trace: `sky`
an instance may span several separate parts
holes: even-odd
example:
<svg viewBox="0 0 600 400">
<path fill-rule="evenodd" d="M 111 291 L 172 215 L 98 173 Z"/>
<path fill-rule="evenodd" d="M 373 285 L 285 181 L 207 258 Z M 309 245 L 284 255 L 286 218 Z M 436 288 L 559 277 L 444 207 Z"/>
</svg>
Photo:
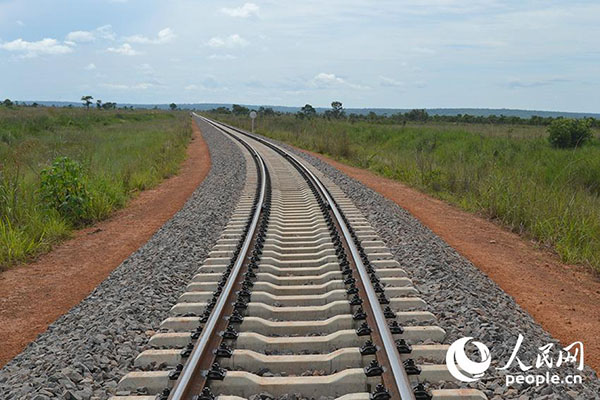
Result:
<svg viewBox="0 0 600 400">
<path fill-rule="evenodd" d="M 327 106 L 336 99 L 347 107 L 428 108 L 509 108 L 600 113 L 600 2 L 575 0 L 513 1 L 481 0 L 391 0 L 216 1 L 56 0 L 0 0 L 0 99 L 75 101 L 83 95 L 119 103 L 236 103 L 299 106 L 309 103 L 315 106 Z"/>
</svg>

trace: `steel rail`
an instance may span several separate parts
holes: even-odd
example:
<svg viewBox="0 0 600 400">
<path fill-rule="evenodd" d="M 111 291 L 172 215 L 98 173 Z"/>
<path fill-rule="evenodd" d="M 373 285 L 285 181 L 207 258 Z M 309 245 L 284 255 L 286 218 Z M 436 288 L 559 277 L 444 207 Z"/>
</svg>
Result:
<svg viewBox="0 0 600 400">
<path fill-rule="evenodd" d="M 187 390 L 196 373 L 197 366 L 205 353 L 208 342 L 211 337 L 224 308 L 229 294 L 232 290 L 248 251 L 258 223 L 265 196 L 266 179 L 265 166 L 264 161 L 258 152 L 247 143 L 247 146 L 253 156 L 258 160 L 260 185 L 261 185 L 256 209 L 253 216 L 252 222 L 226 284 L 208 320 L 204 326 L 202 332 L 179 377 L 174 388 L 169 397 L 170 400 L 184 400 L 187 395 Z M 215 127 L 223 131 L 223 129 L 218 127 L 211 121 L 208 121 Z"/>
<path fill-rule="evenodd" d="M 415 398 L 410 381 L 402 363 L 400 355 L 397 349 L 395 341 L 389 328 L 387 322 L 375 291 L 370 281 L 369 275 L 362 261 L 357 248 L 335 202 L 328 191 L 317 177 L 302 163 L 292 154 L 279 146 L 257 136 L 228 125 L 227 124 L 217 123 L 205 117 L 199 117 L 211 123 L 225 126 L 232 130 L 249 137 L 275 150 L 298 165 L 313 181 L 328 203 L 338 223 L 342 230 L 343 235 L 351 252 L 353 260 L 358 270 L 360 278 L 363 283 L 371 310 L 373 314 L 384 348 L 394 379 L 397 390 L 402 400 L 415 400 Z"/>
</svg>

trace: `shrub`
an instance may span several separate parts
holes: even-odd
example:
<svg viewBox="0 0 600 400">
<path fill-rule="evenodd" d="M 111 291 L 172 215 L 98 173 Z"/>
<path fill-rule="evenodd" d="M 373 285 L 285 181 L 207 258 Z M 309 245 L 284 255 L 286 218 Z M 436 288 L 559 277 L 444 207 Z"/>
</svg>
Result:
<svg viewBox="0 0 600 400">
<path fill-rule="evenodd" d="M 553 147 L 562 148 L 568 148 L 579 147 L 592 137 L 589 121 L 583 119 L 579 120 L 573 119 L 564 119 L 560 118 L 553 121 L 548 128 L 549 135 L 548 140 Z"/>
<path fill-rule="evenodd" d="M 45 206 L 56 210 L 64 217 L 72 223 L 78 225 L 86 222 L 87 210 L 90 199 L 90 195 L 87 189 L 83 171 L 79 163 L 66 157 L 60 157 L 55 159 L 51 166 L 41 171 L 40 191 L 40 195 L 42 202 Z"/>
</svg>

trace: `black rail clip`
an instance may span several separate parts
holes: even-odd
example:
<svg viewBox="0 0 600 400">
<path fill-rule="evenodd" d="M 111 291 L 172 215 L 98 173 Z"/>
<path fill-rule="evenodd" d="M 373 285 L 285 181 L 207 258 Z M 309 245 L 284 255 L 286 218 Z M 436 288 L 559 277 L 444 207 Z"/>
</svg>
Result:
<svg viewBox="0 0 600 400">
<path fill-rule="evenodd" d="M 418 375 L 422 372 L 421 371 L 420 367 L 418 367 L 413 359 L 406 359 L 403 364 L 405 370 L 408 376 L 409 375 Z"/>
<path fill-rule="evenodd" d="M 215 400 L 216 398 L 213 394 L 209 387 L 205 387 L 199 395 L 194 395 L 192 398 L 192 400 Z"/>
<path fill-rule="evenodd" d="M 223 330 L 222 336 L 223 338 L 228 339 L 232 339 L 234 340 L 238 338 L 239 334 L 233 327 L 232 325 L 228 325 L 228 326 L 224 332 Z"/>
<path fill-rule="evenodd" d="M 361 355 L 365 356 L 366 355 L 372 355 L 376 353 L 377 352 L 377 348 L 373 343 L 371 340 L 368 340 L 359 348 Z"/>
<path fill-rule="evenodd" d="M 367 316 L 362 307 L 359 307 L 353 315 L 353 320 L 357 320 L 356 321 L 360 320 L 364 320 L 368 317 Z"/>
<path fill-rule="evenodd" d="M 394 334 L 402 334 L 404 331 L 403 327 L 399 325 L 397 321 L 393 320 L 391 321 L 390 321 L 388 325 L 391 333 Z"/>
<path fill-rule="evenodd" d="M 244 317 L 240 312 L 239 310 L 235 309 L 234 310 L 228 319 L 229 321 L 229 323 L 242 323 L 244 319 Z"/>
<path fill-rule="evenodd" d="M 380 304 L 390 304 L 390 300 L 386 297 L 384 292 L 382 292 L 379 297 L 378 299 Z"/>
<path fill-rule="evenodd" d="M 360 291 L 359 290 L 353 282 L 347 290 L 346 293 L 349 294 L 356 294 Z"/>
<path fill-rule="evenodd" d="M 210 316 L 211 313 L 210 310 L 205 310 L 203 314 L 200 318 L 199 322 L 201 323 L 205 323 L 209 321 L 208 320 Z"/>
<path fill-rule="evenodd" d="M 414 389 L 413 394 L 414 392 L 415 398 L 417 400 L 430 400 L 432 399 L 432 395 L 428 392 L 422 383 L 419 383 Z"/>
<path fill-rule="evenodd" d="M 244 299 L 240 297 L 239 296 L 233 304 L 234 309 L 238 310 L 242 310 L 247 308 L 248 306 Z"/>
<path fill-rule="evenodd" d="M 221 342 L 219 346 L 215 351 L 216 356 L 219 357 L 227 358 L 231 358 L 233 354 L 233 350 L 227 346 L 224 342 Z"/>
<path fill-rule="evenodd" d="M 378 384 L 376 387 L 374 392 L 370 394 L 369 399 L 372 400 L 387 400 L 391 399 L 391 396 L 389 392 L 382 384 Z"/>
<path fill-rule="evenodd" d="M 383 374 L 384 370 L 382 366 L 378 364 L 377 360 L 372 360 L 370 364 L 366 367 L 364 369 L 365 373 L 367 377 L 381 376 Z"/>
<path fill-rule="evenodd" d="M 162 392 L 156 397 L 156 400 L 167 400 L 170 394 L 171 390 L 170 388 L 164 388 Z"/>
<path fill-rule="evenodd" d="M 202 332 L 203 328 L 202 326 L 198 326 L 195 330 L 191 332 L 191 339 L 193 340 L 197 340 L 200 336 Z"/>
<path fill-rule="evenodd" d="M 356 331 L 356 332 L 358 336 L 362 336 L 371 335 L 369 334 L 373 331 L 372 330 L 367 323 L 368 322 L 363 322 L 360 326 Z"/>
<path fill-rule="evenodd" d="M 387 318 L 395 318 L 396 316 L 396 315 L 392 309 L 388 306 L 386 306 L 384 310 L 384 316 Z"/>
<path fill-rule="evenodd" d="M 191 343 L 188 343 L 186 347 L 185 348 L 181 350 L 180 355 L 185 358 L 189 357 L 194 347 L 195 346 Z"/>
<path fill-rule="evenodd" d="M 218 362 L 214 362 L 206 374 L 207 379 L 218 380 L 224 380 L 227 371 L 223 368 L 221 368 Z"/>
<path fill-rule="evenodd" d="M 397 339 L 395 341 L 397 349 L 400 354 L 410 354 L 412 351 L 412 347 L 404 340 L 406 339 Z"/>
<path fill-rule="evenodd" d="M 168 379 L 171 380 L 177 380 L 179 377 L 183 369 L 183 365 L 178 363 L 174 370 L 170 371 L 168 375 Z"/>
</svg>

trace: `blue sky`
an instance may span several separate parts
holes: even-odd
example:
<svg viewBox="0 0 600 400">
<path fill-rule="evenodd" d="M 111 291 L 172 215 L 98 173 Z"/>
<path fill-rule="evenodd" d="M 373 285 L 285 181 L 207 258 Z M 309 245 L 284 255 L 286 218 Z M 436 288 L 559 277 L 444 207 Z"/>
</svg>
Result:
<svg viewBox="0 0 600 400">
<path fill-rule="evenodd" d="M 396 108 L 475 107 L 600 112 L 600 1 L 397 0 L 293 1 L 138 1 L 132 0 L 0 1 L 0 97 L 21 100 L 77 100 L 84 94 L 119 103 L 212 102 L 325 106 L 338 99 L 348 107 L 392 107 Z"/>
</svg>

